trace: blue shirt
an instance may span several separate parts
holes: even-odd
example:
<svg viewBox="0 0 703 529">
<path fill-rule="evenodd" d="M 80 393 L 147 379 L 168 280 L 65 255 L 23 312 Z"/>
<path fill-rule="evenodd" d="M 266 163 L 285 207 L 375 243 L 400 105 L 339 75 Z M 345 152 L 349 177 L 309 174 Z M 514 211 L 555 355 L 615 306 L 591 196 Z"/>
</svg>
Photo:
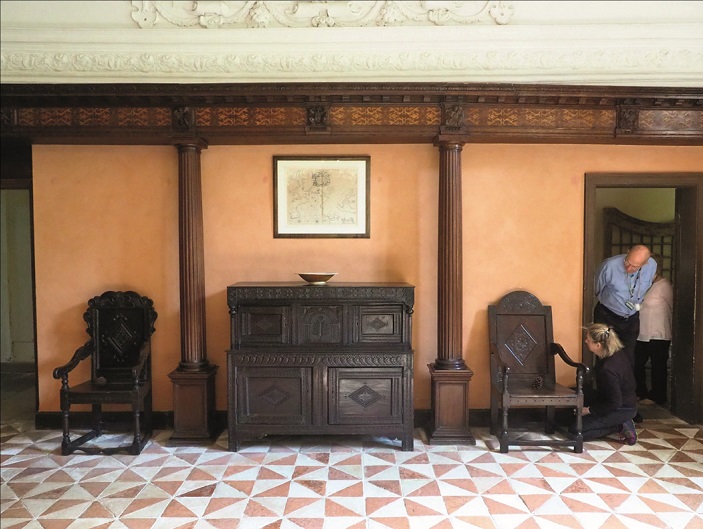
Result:
<svg viewBox="0 0 703 529">
<path fill-rule="evenodd" d="M 629 317 L 637 312 L 635 305 L 641 305 L 647 290 L 651 287 L 656 271 L 656 261 L 650 257 L 646 263 L 638 270 L 630 275 L 626 272 L 624 262 L 627 254 L 622 254 L 605 259 L 601 264 L 596 275 L 595 286 L 595 294 L 601 304 L 613 312 L 624 317 Z"/>
</svg>

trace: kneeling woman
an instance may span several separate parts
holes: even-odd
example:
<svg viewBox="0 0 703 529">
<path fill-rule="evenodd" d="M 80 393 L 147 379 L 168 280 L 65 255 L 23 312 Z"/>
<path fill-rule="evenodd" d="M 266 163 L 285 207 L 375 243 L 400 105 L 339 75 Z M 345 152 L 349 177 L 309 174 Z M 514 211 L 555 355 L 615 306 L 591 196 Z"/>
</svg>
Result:
<svg viewBox="0 0 703 529">
<path fill-rule="evenodd" d="M 636 386 L 632 367 L 625 353 L 622 349 L 623 345 L 614 330 L 605 324 L 592 324 L 586 327 L 585 340 L 588 349 L 598 357 L 594 367 L 596 386 L 596 390 L 590 400 L 587 395 L 583 415 L 583 437 L 584 441 L 597 439 L 615 433 L 619 433 L 621 440 L 629 445 L 635 445 L 637 437 L 633 419 L 637 412 Z"/>
</svg>

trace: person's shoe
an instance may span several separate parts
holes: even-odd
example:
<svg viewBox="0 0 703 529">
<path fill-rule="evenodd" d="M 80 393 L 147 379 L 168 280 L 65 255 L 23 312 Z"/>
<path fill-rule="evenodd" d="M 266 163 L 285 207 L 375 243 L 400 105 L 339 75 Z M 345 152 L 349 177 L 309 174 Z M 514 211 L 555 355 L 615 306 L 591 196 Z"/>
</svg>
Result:
<svg viewBox="0 0 703 529">
<path fill-rule="evenodd" d="M 631 446 L 636 444 L 637 440 L 637 436 L 636 429 L 632 418 L 621 425 L 620 437 L 622 442 L 626 444 Z"/>
</svg>

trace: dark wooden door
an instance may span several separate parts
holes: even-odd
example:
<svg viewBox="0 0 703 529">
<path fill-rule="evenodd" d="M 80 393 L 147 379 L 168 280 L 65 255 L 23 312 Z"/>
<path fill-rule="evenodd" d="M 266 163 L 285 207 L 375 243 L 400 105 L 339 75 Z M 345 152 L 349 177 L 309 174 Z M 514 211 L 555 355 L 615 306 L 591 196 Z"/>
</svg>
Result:
<svg viewBox="0 0 703 529">
<path fill-rule="evenodd" d="M 677 249 L 676 258 L 677 262 L 676 273 L 678 280 L 674 285 L 674 307 L 671 372 L 671 409 L 674 414 L 689 422 L 699 422 L 701 418 L 703 395 L 700 386 L 702 382 L 703 371 L 700 366 L 701 350 L 701 339 L 699 333 L 697 339 L 696 310 L 696 294 L 700 295 L 696 288 L 697 275 L 696 264 L 696 246 L 701 237 L 699 223 L 695 222 L 697 201 L 695 190 L 680 187 L 676 192 Z"/>
</svg>

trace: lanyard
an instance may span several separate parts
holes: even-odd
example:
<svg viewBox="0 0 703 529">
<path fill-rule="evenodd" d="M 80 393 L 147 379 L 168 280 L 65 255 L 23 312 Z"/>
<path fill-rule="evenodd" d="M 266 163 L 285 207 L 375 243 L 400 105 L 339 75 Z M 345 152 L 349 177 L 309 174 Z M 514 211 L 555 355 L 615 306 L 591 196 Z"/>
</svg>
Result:
<svg viewBox="0 0 703 529">
<path fill-rule="evenodd" d="M 632 299 L 636 289 L 638 285 L 638 283 L 640 276 L 641 270 L 638 270 L 636 274 L 634 279 L 634 283 L 631 282 L 632 278 L 629 273 L 628 275 L 627 273 L 628 283 L 628 288 L 630 296 L 631 300 Z M 637 297 L 639 297 L 639 289 L 637 289 Z"/>
</svg>

